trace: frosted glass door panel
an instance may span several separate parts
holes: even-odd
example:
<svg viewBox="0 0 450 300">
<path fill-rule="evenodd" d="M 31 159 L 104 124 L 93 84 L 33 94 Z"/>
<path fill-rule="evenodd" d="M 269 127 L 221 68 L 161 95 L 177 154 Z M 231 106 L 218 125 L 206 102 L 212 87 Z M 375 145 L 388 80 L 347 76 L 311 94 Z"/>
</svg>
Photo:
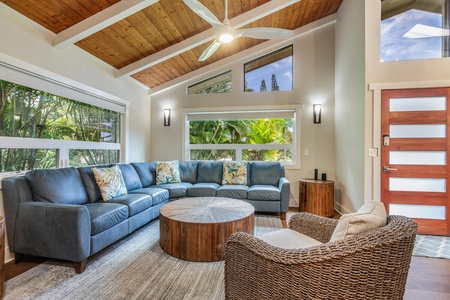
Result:
<svg viewBox="0 0 450 300">
<path fill-rule="evenodd" d="M 395 191 L 418 192 L 446 192 L 446 179 L 422 178 L 409 178 L 393 177 L 389 177 L 389 183 L 390 191 Z"/>
<path fill-rule="evenodd" d="M 412 218 L 418 218 L 440 220 L 446 220 L 446 207 L 444 206 L 415 205 L 403 204 L 389 204 L 389 215 L 401 215 L 406 216 Z"/>
<path fill-rule="evenodd" d="M 393 138 L 446 138 L 446 124 L 423 124 L 421 125 L 390 125 L 390 137 Z"/>
<path fill-rule="evenodd" d="M 389 151 L 389 160 L 390 164 L 409 165 L 446 165 L 446 151 Z"/>
<path fill-rule="evenodd" d="M 418 111 L 427 111 L 446 110 L 446 97 L 424 97 L 422 98 L 390 98 L 390 111 L 393 112 Z"/>
</svg>

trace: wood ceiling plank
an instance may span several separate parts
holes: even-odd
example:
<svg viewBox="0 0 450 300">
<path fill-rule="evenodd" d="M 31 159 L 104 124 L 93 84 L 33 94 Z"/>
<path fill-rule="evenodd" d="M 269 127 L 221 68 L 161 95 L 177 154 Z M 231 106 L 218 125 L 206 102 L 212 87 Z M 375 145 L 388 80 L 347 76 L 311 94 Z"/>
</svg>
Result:
<svg viewBox="0 0 450 300">
<path fill-rule="evenodd" d="M 166 1 L 162 3 L 168 14 L 172 17 L 172 21 L 176 27 L 178 31 L 180 31 L 184 39 L 188 38 L 203 31 L 212 27 L 212 26 L 201 18 L 186 6 L 182 1 L 176 2 Z"/>
<path fill-rule="evenodd" d="M 153 48 L 153 53 L 157 53 L 156 52 L 169 46 L 170 44 L 165 37 L 159 34 L 159 30 L 148 16 L 148 11 L 152 9 L 148 8 L 138 12 L 127 18 L 127 20 L 146 40 L 149 46 Z"/>
<path fill-rule="evenodd" d="M 105 56 L 108 56 L 108 60 L 110 65 L 114 66 L 115 65 L 119 65 L 123 64 L 123 61 L 119 60 L 120 54 L 114 49 L 113 49 L 106 44 L 105 44 L 92 36 L 86 38 L 79 42 L 79 43 L 83 43 L 83 45 L 82 49 L 87 52 L 95 56 L 98 51 L 99 47 L 101 47 L 103 52 Z"/>
<path fill-rule="evenodd" d="M 121 46 L 126 46 L 130 49 L 128 51 L 136 56 L 141 58 L 149 55 L 155 52 L 155 49 L 148 42 L 136 29 L 136 27 L 134 27 L 125 19 L 120 22 L 118 22 L 112 26 L 110 28 L 121 37 L 119 38 L 125 42 Z M 136 50 L 136 52 L 133 51 Z"/>
<path fill-rule="evenodd" d="M 198 57 L 193 56 L 193 54 L 191 51 L 188 51 L 184 52 L 179 55 L 178 56 L 188 65 L 191 70 L 191 71 L 196 70 L 196 66 L 198 58 Z"/>
<path fill-rule="evenodd" d="M 334 0 L 331 6 L 330 7 L 329 12 L 328 10 L 327 15 L 330 15 L 336 12 L 337 12 L 338 9 L 342 3 L 343 0 Z M 331 1 L 333 0 L 329 0 Z"/>
<path fill-rule="evenodd" d="M 241 0 L 236 0 L 234 1 L 228 1 L 229 10 L 228 15 L 229 13 L 229 18 L 232 18 L 243 13 Z"/>
<path fill-rule="evenodd" d="M 185 74 L 190 72 L 194 70 L 188 65 L 188 64 L 185 60 L 184 61 L 180 55 L 178 55 L 174 57 L 174 58 L 179 66 L 180 66 Z"/>
<path fill-rule="evenodd" d="M 61 0 L 61 3 L 63 3 L 67 6 L 71 8 L 81 19 L 82 20 L 91 16 L 93 14 L 81 4 L 77 1 L 69 0 Z"/>
<path fill-rule="evenodd" d="M 165 42 L 163 46 L 164 48 L 181 41 L 184 39 L 182 34 L 172 20 L 172 17 L 169 15 L 164 7 L 163 3 L 160 2 L 156 5 L 154 5 L 143 11 L 145 15 L 146 15 L 150 22 L 152 22 L 157 29 L 160 34 L 164 37 Z"/>
<path fill-rule="evenodd" d="M 0 0 L 11 8 L 17 11 L 21 14 L 39 24 L 49 30 L 55 33 L 62 31 L 66 28 L 63 24 L 58 23 L 53 20 L 51 16 L 37 8 L 34 3 L 24 0 L 25 1 L 17 0 L 10 0 L 12 1 L 4 0 Z"/>
<path fill-rule="evenodd" d="M 69 27 L 83 20 L 81 16 L 64 3 L 58 0 L 49 0 L 45 1 L 40 1 L 36 6 L 51 15 L 54 19 L 63 24 L 67 27 Z"/>
</svg>

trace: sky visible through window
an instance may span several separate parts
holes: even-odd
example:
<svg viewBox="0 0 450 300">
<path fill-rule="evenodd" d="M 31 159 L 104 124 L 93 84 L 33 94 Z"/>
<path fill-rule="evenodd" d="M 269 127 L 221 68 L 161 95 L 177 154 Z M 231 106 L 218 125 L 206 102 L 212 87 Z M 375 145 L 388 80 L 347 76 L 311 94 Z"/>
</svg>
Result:
<svg viewBox="0 0 450 300">
<path fill-rule="evenodd" d="M 402 36 L 417 24 L 425 25 L 442 28 L 442 15 L 413 9 L 384 20 L 381 23 L 381 61 L 406 60 L 432 58 L 438 58 L 442 57 L 442 37 L 413 38 L 407 38 Z"/>
<path fill-rule="evenodd" d="M 245 73 L 245 79 L 247 83 L 247 90 L 251 89 L 259 93 L 260 89 L 262 80 L 264 79 L 267 87 L 267 91 L 271 91 L 272 74 L 275 74 L 279 90 L 293 90 L 292 81 L 292 56 L 290 56 L 285 58 L 249 72 Z"/>
</svg>

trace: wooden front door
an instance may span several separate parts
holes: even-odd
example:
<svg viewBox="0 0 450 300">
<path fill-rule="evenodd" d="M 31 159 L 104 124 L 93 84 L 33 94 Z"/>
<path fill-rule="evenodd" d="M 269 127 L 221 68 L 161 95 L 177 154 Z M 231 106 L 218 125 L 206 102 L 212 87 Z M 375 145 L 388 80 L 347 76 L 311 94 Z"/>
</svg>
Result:
<svg viewBox="0 0 450 300">
<path fill-rule="evenodd" d="M 432 89 L 414 89 L 382 91 L 381 154 L 381 192 L 382 200 L 389 214 L 405 215 L 414 219 L 419 225 L 419 233 L 425 234 L 450 235 L 450 205 L 449 194 L 450 184 L 448 136 L 450 132 L 448 102 L 450 94 L 450 88 L 434 88 Z"/>
</svg>

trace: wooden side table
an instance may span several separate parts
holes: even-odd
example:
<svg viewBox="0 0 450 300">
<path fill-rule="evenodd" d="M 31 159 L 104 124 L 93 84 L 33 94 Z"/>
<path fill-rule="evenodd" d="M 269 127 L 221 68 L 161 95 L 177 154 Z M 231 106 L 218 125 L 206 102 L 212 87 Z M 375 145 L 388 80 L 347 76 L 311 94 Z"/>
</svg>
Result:
<svg viewBox="0 0 450 300">
<path fill-rule="evenodd" d="M 319 180 L 309 179 L 299 179 L 299 211 L 306 212 L 321 216 L 329 217 L 333 217 L 334 213 L 334 182 L 329 180 Z"/>
</svg>

